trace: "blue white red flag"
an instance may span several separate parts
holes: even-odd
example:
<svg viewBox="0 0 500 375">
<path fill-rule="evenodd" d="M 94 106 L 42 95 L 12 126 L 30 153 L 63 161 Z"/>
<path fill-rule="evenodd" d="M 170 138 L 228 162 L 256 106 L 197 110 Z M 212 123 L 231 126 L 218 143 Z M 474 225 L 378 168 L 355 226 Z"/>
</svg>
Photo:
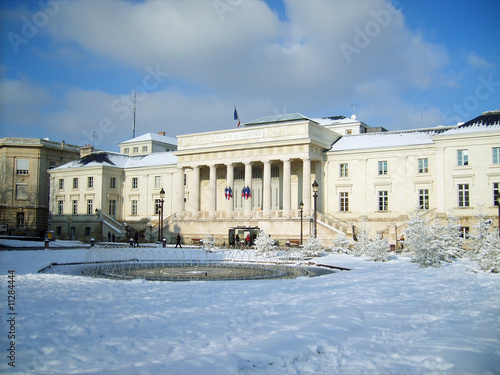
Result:
<svg viewBox="0 0 500 375">
<path fill-rule="evenodd" d="M 238 122 L 237 126 L 238 128 L 241 124 L 237 111 L 235 105 L 234 108 L 234 120 L 237 120 Z"/>
</svg>

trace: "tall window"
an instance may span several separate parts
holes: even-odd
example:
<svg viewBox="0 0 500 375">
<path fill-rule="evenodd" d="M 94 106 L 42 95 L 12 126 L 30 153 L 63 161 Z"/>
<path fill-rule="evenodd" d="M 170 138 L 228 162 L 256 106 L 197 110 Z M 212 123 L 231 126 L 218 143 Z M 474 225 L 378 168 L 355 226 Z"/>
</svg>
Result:
<svg viewBox="0 0 500 375">
<path fill-rule="evenodd" d="M 458 184 L 458 207 L 468 207 L 470 206 L 469 197 L 469 184 Z"/>
<path fill-rule="evenodd" d="M 87 202 L 87 214 L 90 215 L 94 214 L 93 209 L 93 201 L 92 199 L 88 199 Z"/>
<path fill-rule="evenodd" d="M 418 160 L 418 173 L 428 173 L 428 158 L 421 158 L 419 159 Z"/>
<path fill-rule="evenodd" d="M 494 147 L 492 148 L 493 154 L 493 164 L 500 164 L 500 147 Z"/>
<path fill-rule="evenodd" d="M 347 192 L 340 192 L 339 197 L 340 201 L 339 202 L 339 207 L 341 212 L 345 212 L 349 211 L 349 193 Z"/>
<path fill-rule="evenodd" d="M 378 207 L 379 211 L 387 211 L 388 209 L 388 191 L 379 191 L 378 194 Z"/>
<path fill-rule="evenodd" d="M 78 178 L 73 178 L 73 189 L 78 189 Z"/>
<path fill-rule="evenodd" d="M 131 215 L 133 216 L 137 216 L 138 214 L 137 207 L 138 209 L 137 204 L 137 200 L 132 200 L 131 203 Z"/>
<path fill-rule="evenodd" d="M 161 176 L 155 176 L 155 188 L 160 188 L 161 186 Z"/>
<path fill-rule="evenodd" d="M 25 175 L 29 174 L 29 159 L 16 159 L 16 174 L 21 175 Z"/>
<path fill-rule="evenodd" d="M 64 201 L 62 200 L 58 200 L 58 214 L 61 215 L 62 215 L 64 211 L 63 209 L 64 205 Z"/>
<path fill-rule="evenodd" d="M 18 212 L 16 215 L 16 224 L 17 228 L 24 228 L 25 224 L 25 213 L 23 212 Z"/>
<path fill-rule="evenodd" d="M 142 152 L 147 152 L 148 148 L 147 146 L 143 146 L 142 148 Z"/>
<path fill-rule="evenodd" d="M 132 187 L 133 189 L 137 189 L 138 187 L 138 179 L 137 177 L 133 177 L 132 180 Z"/>
<path fill-rule="evenodd" d="M 252 167 L 252 179 L 262 179 L 262 168 L 253 166 L 255 167 Z"/>
<path fill-rule="evenodd" d="M 237 181 L 243 181 L 245 178 L 245 172 L 244 168 L 235 168 L 234 171 L 234 180 Z"/>
<path fill-rule="evenodd" d="M 457 165 L 460 166 L 465 166 L 469 165 L 468 156 L 468 150 L 457 150 Z"/>
<path fill-rule="evenodd" d="M 339 166 L 339 177 L 348 177 L 348 163 L 340 163 Z"/>
<path fill-rule="evenodd" d="M 72 214 L 75 215 L 78 213 L 78 200 L 73 200 L 72 203 Z"/>
<path fill-rule="evenodd" d="M 427 189 L 419 189 L 419 209 L 424 210 L 428 210 L 429 208 L 429 190 Z"/>
<path fill-rule="evenodd" d="M 58 182 L 58 186 L 59 190 L 65 189 L 64 188 L 64 179 L 59 179 Z"/>
<path fill-rule="evenodd" d="M 138 153 L 138 147 L 133 147 L 133 153 Z"/>
<path fill-rule="evenodd" d="M 279 170 L 280 172 L 279 166 L 271 166 L 271 178 L 279 178 Z"/>
<path fill-rule="evenodd" d="M 161 199 L 155 199 L 155 205 L 154 203 L 155 209 L 155 215 L 158 215 L 160 213 L 161 203 Z"/>
<path fill-rule="evenodd" d="M 129 154 L 129 148 L 125 148 L 124 151 L 125 154 Z"/>
<path fill-rule="evenodd" d="M 113 216 L 115 216 L 116 212 L 116 200 L 109 200 L 108 209 L 108 215 Z"/>
<path fill-rule="evenodd" d="M 110 188 L 115 189 L 116 187 L 116 177 L 111 177 L 110 180 Z"/>
<path fill-rule="evenodd" d="M 493 183 L 493 193 L 494 205 L 497 206 L 499 205 L 498 201 L 500 197 L 500 183 Z"/>
<path fill-rule="evenodd" d="M 87 183 L 88 181 L 87 187 L 89 188 L 93 188 L 94 186 L 94 179 L 91 175 L 89 178 L 88 176 Z"/>
<path fill-rule="evenodd" d="M 379 161 L 378 164 L 378 174 L 381 175 L 386 175 L 388 174 L 387 165 L 387 161 Z"/>
</svg>

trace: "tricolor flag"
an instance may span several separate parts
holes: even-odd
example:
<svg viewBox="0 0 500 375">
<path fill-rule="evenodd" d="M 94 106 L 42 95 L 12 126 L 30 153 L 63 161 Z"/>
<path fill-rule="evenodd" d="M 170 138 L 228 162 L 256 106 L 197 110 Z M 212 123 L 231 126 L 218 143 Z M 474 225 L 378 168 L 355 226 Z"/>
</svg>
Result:
<svg viewBox="0 0 500 375">
<path fill-rule="evenodd" d="M 247 199 L 251 197 L 251 192 L 250 187 L 246 186 L 248 187 L 244 187 L 242 191 L 242 197 L 245 199 Z"/>
<path fill-rule="evenodd" d="M 234 120 L 237 120 L 238 122 L 237 126 L 238 128 L 241 124 L 237 111 L 235 105 L 234 108 Z"/>
<path fill-rule="evenodd" d="M 225 190 L 225 198 L 228 200 L 232 198 L 233 197 L 232 192 L 232 191 L 231 187 L 226 187 Z"/>
</svg>

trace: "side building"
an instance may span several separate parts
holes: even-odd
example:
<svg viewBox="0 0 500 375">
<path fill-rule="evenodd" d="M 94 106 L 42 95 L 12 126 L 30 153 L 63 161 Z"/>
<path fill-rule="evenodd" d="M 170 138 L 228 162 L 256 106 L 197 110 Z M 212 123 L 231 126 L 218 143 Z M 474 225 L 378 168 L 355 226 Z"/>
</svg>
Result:
<svg viewBox="0 0 500 375">
<path fill-rule="evenodd" d="M 0 181 L 0 235 L 34 236 L 39 237 L 43 236 L 48 227 L 49 211 L 49 175 L 47 171 L 67 163 L 80 157 L 80 147 L 63 142 L 55 142 L 44 139 L 22 138 L 1 138 L 0 143 L 0 173 L 2 177 Z"/>
<path fill-rule="evenodd" d="M 320 118 L 308 118 L 300 114 L 269 116 L 248 123 L 242 128 L 177 136 L 176 151 L 165 151 L 175 149 L 171 138 L 160 136 L 160 144 L 149 148 L 143 141 L 154 142 L 151 134 L 120 143 L 121 154 L 96 153 L 50 171 L 52 184 L 51 197 L 52 227 L 60 238 L 105 238 L 109 233 L 125 240 L 134 232 L 139 232 L 144 241 L 156 241 L 161 233 L 170 242 L 180 232 L 186 243 L 212 234 L 219 245 L 231 242 L 231 233 L 243 236 L 253 228 L 261 228 L 283 244 L 288 241 L 299 241 L 315 234 L 327 246 L 341 233 L 354 238 L 361 227 L 369 231 L 371 236 L 382 235 L 395 245 L 400 240 L 410 213 L 417 212 L 429 218 L 444 218 L 451 213 L 458 217 L 465 233 L 473 228 L 479 208 L 497 223 L 500 176 L 500 111 L 486 113 L 462 125 L 400 131 L 387 131 L 383 128 L 372 128 L 360 121 L 339 116 Z M 159 210 L 162 198 L 164 202 L 163 216 Z M 160 233 L 159 223 L 163 217 L 163 228 Z"/>
</svg>

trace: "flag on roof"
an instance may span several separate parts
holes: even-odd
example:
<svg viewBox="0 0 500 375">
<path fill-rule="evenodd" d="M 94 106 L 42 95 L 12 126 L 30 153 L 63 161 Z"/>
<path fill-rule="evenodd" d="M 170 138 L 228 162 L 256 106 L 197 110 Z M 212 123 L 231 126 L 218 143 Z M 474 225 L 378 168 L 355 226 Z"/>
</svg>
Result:
<svg viewBox="0 0 500 375">
<path fill-rule="evenodd" d="M 237 120 L 238 122 L 237 126 L 238 128 L 241 124 L 237 111 L 235 105 L 234 108 L 234 120 Z"/>
</svg>

